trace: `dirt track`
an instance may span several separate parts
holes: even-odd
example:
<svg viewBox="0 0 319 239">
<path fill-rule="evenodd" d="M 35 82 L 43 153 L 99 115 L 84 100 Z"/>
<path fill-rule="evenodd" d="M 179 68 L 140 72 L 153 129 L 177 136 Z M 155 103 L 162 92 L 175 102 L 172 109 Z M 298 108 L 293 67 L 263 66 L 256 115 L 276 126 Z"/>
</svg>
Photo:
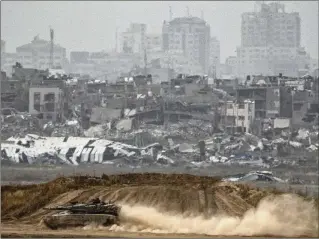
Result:
<svg viewBox="0 0 319 239">
<path fill-rule="evenodd" d="M 202 177 L 187 175 L 139 174 L 126 174 L 128 175 L 106 176 L 99 178 L 80 177 L 70 178 L 60 178 L 54 181 L 40 185 L 16 186 L 2 186 L 1 204 L 2 214 L 2 231 L 3 235 L 17 236 L 21 233 L 35 236 L 82 237 L 161 237 L 165 236 L 174 237 L 197 237 L 222 235 L 235 236 L 239 235 L 256 236 L 311 236 L 318 235 L 318 215 L 314 204 L 295 195 L 283 195 L 275 190 L 271 192 L 250 187 L 246 185 L 220 182 L 218 178 Z M 83 228 L 53 231 L 46 228 L 40 223 L 43 216 L 53 213 L 43 210 L 43 206 L 52 206 L 73 201 L 85 202 L 97 196 L 103 200 L 112 200 L 122 205 L 120 218 L 121 225 L 108 228 L 102 228 L 94 226 Z"/>
<path fill-rule="evenodd" d="M 105 231 L 91 230 L 87 230 L 76 228 L 77 229 L 60 230 L 58 231 L 54 230 L 50 230 L 42 227 L 40 228 L 36 225 L 18 224 L 20 225 L 14 224 L 2 224 L 1 229 L 1 237 L 30 237 L 35 238 L 33 237 L 43 238 L 52 237 L 61 238 L 59 237 L 66 238 L 79 238 L 77 237 L 86 238 L 84 237 L 91 238 L 101 237 L 106 238 L 139 238 L 143 237 L 148 238 L 164 238 L 162 237 L 179 238 L 181 237 L 186 238 L 197 238 L 210 237 L 205 235 L 185 234 L 165 234 L 143 233 L 134 233 L 124 232 L 124 233 Z"/>
<path fill-rule="evenodd" d="M 35 226 L 37 225 L 28 225 L 22 224 L 18 225 L 12 224 L 2 224 L 1 229 L 1 237 L 4 238 L 80 238 L 103 238 L 165 238 L 232 238 L 234 237 L 223 236 L 219 236 L 188 234 L 165 234 L 145 233 L 113 232 L 107 232 L 103 231 L 74 229 L 54 231 L 47 229 L 40 229 Z M 279 238 L 281 236 L 259 236 L 257 237 L 248 237 L 251 239 L 265 239 L 270 237 Z M 240 237 L 236 236 L 237 239 L 242 238 L 248 238 L 246 237 Z M 301 237 L 294 237 L 297 238 L 303 238 Z M 310 236 L 306 238 L 311 238 Z M 312 238 L 317 238 L 316 236 Z"/>
</svg>

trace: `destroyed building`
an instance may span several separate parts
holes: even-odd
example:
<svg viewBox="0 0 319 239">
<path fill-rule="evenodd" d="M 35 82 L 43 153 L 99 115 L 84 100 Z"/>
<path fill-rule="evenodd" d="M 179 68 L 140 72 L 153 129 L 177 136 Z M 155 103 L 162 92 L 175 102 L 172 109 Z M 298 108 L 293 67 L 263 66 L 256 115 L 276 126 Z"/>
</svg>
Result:
<svg viewBox="0 0 319 239">
<path fill-rule="evenodd" d="M 261 80 L 259 80 L 257 84 L 252 84 L 249 86 L 245 86 L 239 85 L 236 91 L 236 98 L 237 102 L 241 102 L 245 100 L 255 100 L 255 118 L 272 118 L 280 116 L 280 88 L 277 86 L 270 86 L 266 83 L 264 79 Z"/>
<path fill-rule="evenodd" d="M 44 76 L 48 75 L 48 72 L 40 70 L 27 68 L 23 68 L 21 64 L 17 63 L 12 68 L 12 78 L 7 77 L 2 80 L 1 88 L 1 92 L 2 106 L 7 107 L 12 107 L 18 110 L 18 111 L 27 112 L 29 104 L 28 105 L 29 97 L 29 89 L 33 81 L 41 81 Z"/>
<path fill-rule="evenodd" d="M 224 106 L 222 107 L 221 114 L 221 123 L 228 132 L 244 132 L 250 133 L 251 132 L 251 128 L 255 119 L 255 101 L 249 100 L 244 100 L 243 102 L 235 103 L 237 102 L 230 101 L 226 101 Z M 234 131 L 233 130 L 233 128 L 237 128 Z"/>
<path fill-rule="evenodd" d="M 50 121 L 61 121 L 62 116 L 64 111 L 64 105 L 63 92 L 60 88 L 52 86 L 36 85 L 38 86 L 32 86 L 29 91 L 29 114 L 38 116 L 38 118 Z"/>
</svg>

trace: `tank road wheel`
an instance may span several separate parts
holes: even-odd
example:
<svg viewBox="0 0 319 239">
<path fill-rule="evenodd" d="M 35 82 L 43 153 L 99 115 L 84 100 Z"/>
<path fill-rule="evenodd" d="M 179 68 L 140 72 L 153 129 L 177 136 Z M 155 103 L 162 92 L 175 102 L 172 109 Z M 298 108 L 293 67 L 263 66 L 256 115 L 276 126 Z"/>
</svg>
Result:
<svg viewBox="0 0 319 239">
<path fill-rule="evenodd" d="M 52 230 L 57 230 L 58 228 L 58 226 L 53 224 L 53 223 L 49 221 L 51 220 L 46 219 L 43 220 L 45 226 Z"/>
</svg>

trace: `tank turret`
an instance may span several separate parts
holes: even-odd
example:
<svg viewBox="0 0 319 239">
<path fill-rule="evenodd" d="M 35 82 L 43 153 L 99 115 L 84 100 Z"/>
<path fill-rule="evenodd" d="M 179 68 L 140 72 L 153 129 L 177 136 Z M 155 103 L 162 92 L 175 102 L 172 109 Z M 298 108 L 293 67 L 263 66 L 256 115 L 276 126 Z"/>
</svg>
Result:
<svg viewBox="0 0 319 239">
<path fill-rule="evenodd" d="M 115 204 L 111 202 L 102 202 L 100 199 L 96 198 L 87 203 L 83 203 L 73 202 L 65 205 L 61 205 L 53 207 L 49 207 L 43 208 L 46 210 L 61 211 L 52 215 L 45 217 L 43 221 L 49 228 L 54 229 L 59 227 L 80 226 L 84 226 L 89 223 L 94 222 L 104 225 L 118 224 L 118 218 L 120 210 L 120 207 Z"/>
</svg>

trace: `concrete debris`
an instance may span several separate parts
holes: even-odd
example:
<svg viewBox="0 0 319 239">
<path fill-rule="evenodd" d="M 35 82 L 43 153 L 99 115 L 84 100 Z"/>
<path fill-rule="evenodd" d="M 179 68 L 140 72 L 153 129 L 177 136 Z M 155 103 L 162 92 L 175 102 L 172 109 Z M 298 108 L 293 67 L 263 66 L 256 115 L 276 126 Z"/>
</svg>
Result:
<svg viewBox="0 0 319 239">
<path fill-rule="evenodd" d="M 274 176 L 272 172 L 268 171 L 255 171 L 245 174 L 241 174 L 230 176 L 224 178 L 223 181 L 240 182 L 249 182 L 258 181 L 275 182 L 279 182 L 284 183 L 282 182 L 286 182 L 289 180 L 283 180 Z"/>
<path fill-rule="evenodd" d="M 83 131 L 78 120 L 73 119 L 61 124 L 49 122 L 43 126 L 42 134 L 47 137 L 29 134 L 24 137 L 11 137 L 3 144 L 2 153 L 4 159 L 17 163 L 58 163 L 76 165 L 87 163 L 111 163 L 120 166 L 126 165 L 134 168 L 154 164 L 165 166 L 181 165 L 194 168 L 212 167 L 216 164 L 232 165 L 233 164 L 267 168 L 276 167 L 282 164 L 288 164 L 299 163 L 298 159 L 288 160 L 290 155 L 299 155 L 304 150 L 311 155 L 318 150 L 318 133 L 305 130 L 300 130 L 294 134 L 284 135 L 284 131 L 272 138 L 261 138 L 255 135 L 247 133 L 237 134 L 215 133 L 211 124 L 201 122 L 194 120 L 186 122 L 172 123 L 167 127 L 158 125 L 144 124 L 140 125 L 138 130 L 133 129 L 133 119 L 120 119 L 93 126 L 87 130 Z M 200 153 L 199 139 L 203 139 L 204 150 Z M 303 159 L 312 158 L 303 153 Z"/>
<path fill-rule="evenodd" d="M 26 135 L 28 133 L 33 133 L 37 134 L 41 132 L 41 124 L 38 118 L 32 116 L 28 114 L 16 114 L 18 115 L 14 115 L 4 116 L 2 120 L 1 129 L 1 136 L 3 140 L 12 136 L 16 136 L 17 137 Z"/>
<path fill-rule="evenodd" d="M 133 120 L 131 119 L 123 119 L 119 121 L 116 125 L 116 129 L 123 132 L 127 132 L 132 130 L 133 124 Z"/>
</svg>

